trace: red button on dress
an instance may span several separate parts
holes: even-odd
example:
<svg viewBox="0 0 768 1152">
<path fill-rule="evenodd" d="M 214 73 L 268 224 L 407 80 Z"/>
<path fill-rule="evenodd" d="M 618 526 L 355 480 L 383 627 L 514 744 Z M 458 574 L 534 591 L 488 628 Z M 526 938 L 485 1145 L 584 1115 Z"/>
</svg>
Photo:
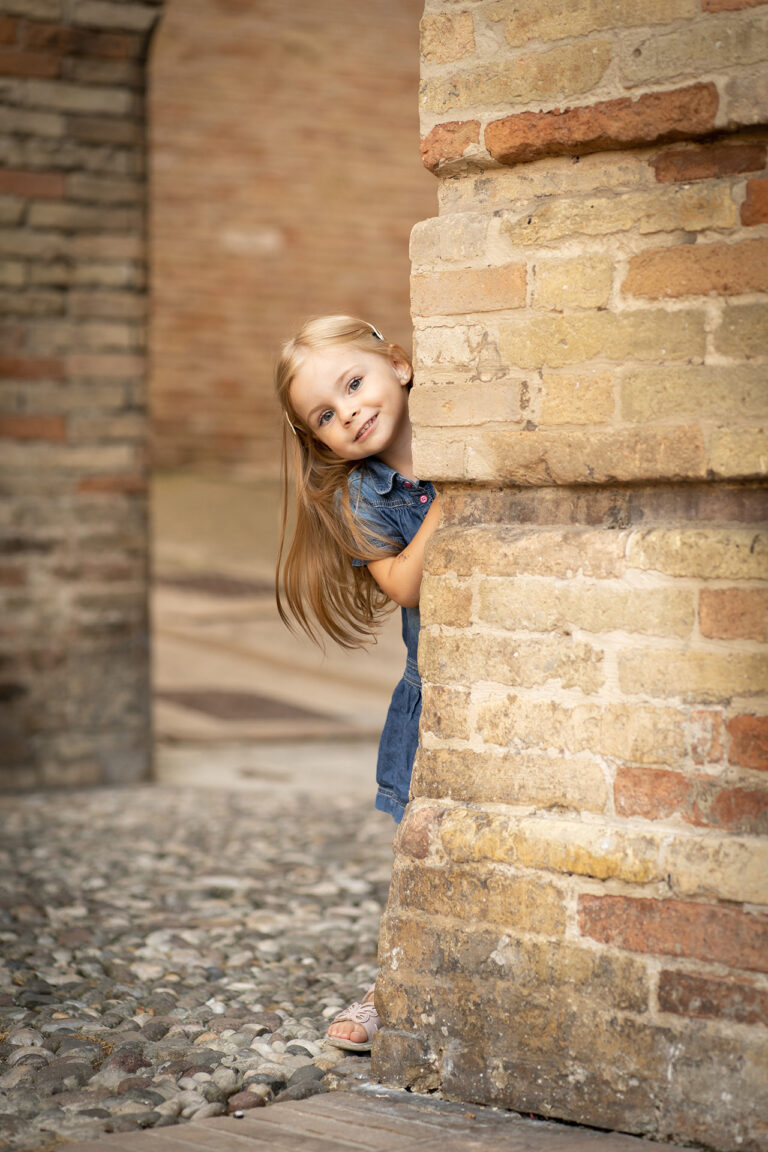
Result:
<svg viewBox="0 0 768 1152">
<path fill-rule="evenodd" d="M 420 502 L 423 503 L 427 502 L 429 498 L 426 494 L 425 494 L 420 497 Z"/>
<path fill-rule="evenodd" d="M 409 490 L 412 486 L 411 482 L 405 481 L 404 482 L 404 487 L 409 488 Z"/>
</svg>

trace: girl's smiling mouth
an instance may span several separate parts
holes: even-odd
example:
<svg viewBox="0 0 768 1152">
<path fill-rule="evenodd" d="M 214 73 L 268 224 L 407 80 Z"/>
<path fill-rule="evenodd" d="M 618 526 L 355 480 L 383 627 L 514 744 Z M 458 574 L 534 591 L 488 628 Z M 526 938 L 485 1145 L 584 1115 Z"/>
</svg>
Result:
<svg viewBox="0 0 768 1152">
<path fill-rule="evenodd" d="M 364 440 L 371 431 L 377 420 L 377 415 L 374 415 L 360 428 L 355 437 L 355 442 Z"/>
</svg>

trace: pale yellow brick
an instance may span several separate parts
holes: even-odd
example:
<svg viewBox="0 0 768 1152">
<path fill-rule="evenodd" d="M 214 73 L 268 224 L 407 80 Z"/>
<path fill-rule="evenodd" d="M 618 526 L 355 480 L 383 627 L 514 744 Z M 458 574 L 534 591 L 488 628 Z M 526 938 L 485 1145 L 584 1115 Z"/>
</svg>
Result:
<svg viewBox="0 0 768 1152">
<path fill-rule="evenodd" d="M 512 849 L 514 862 L 526 867 L 587 876 L 602 880 L 616 879 L 628 883 L 646 883 L 658 881 L 664 877 L 660 859 L 661 836 L 608 826 L 603 821 L 599 824 L 586 824 L 576 820 L 556 820 L 546 818 L 520 820 L 512 831 Z"/>
<path fill-rule="evenodd" d="M 587 752 L 619 760 L 648 765 L 662 765 L 679 760 L 685 755 L 687 744 L 685 713 L 679 709 L 663 706 L 583 703 L 570 708 L 552 701 L 534 700 L 508 693 L 497 693 L 489 696 L 478 712 L 477 728 L 484 741 L 524 753 L 531 749 L 548 750 L 572 755 Z"/>
<path fill-rule="evenodd" d="M 619 684 L 623 693 L 661 698 L 679 698 L 686 701 L 708 703 L 726 703 L 733 697 L 754 697 L 768 693 L 768 653 L 707 651 L 685 651 L 646 649 L 621 653 L 618 658 Z"/>
<path fill-rule="evenodd" d="M 428 571 L 435 573 L 455 572 L 460 575 L 472 575 L 477 569 L 488 575 L 507 576 L 522 573 L 568 578 L 578 574 L 598 578 L 621 576 L 626 566 L 624 555 L 629 533 L 619 530 L 610 532 L 581 526 L 527 527 L 505 526 L 444 528 L 433 538 L 428 558 Z"/>
<path fill-rule="evenodd" d="M 479 175 L 462 173 L 441 180 L 439 190 L 440 210 L 444 219 L 447 214 L 476 211 L 479 203 L 489 212 L 507 209 L 519 211 L 521 202 L 533 202 L 543 197 L 604 194 L 609 188 L 624 192 L 638 188 L 655 189 L 657 184 L 653 170 L 649 164 L 647 151 L 597 153 L 580 157 L 576 165 L 571 157 L 546 157 L 534 163 L 488 170 Z"/>
<path fill-rule="evenodd" d="M 590 583 L 572 580 L 564 584 L 549 580 L 519 576 L 514 578 L 496 578 L 482 580 L 479 592 L 479 618 L 482 622 L 511 630 L 524 629 L 542 632 L 569 630 L 579 628 L 592 632 L 624 631 L 651 635 L 684 637 L 690 635 L 695 619 L 695 593 L 688 589 L 660 588 L 633 588 L 619 582 Z"/>
<path fill-rule="evenodd" d="M 425 110 L 441 115 L 456 109 L 502 105 L 567 97 L 589 92 L 601 79 L 610 63 L 612 54 L 610 40 L 600 40 L 568 45 L 465 71 L 456 72 L 449 76 L 425 80 L 421 87 L 421 105 Z"/>
<path fill-rule="evenodd" d="M 764 477 L 768 472 L 768 432 L 763 428 L 743 428 L 731 430 L 727 429 L 714 432 L 710 440 L 709 451 L 710 468 L 713 474 L 719 477 Z"/>
<path fill-rule="evenodd" d="M 709 834 L 706 838 L 695 834 L 684 835 L 680 833 L 670 839 L 665 848 L 663 861 L 673 892 L 684 897 L 702 897 L 727 901 L 768 905 L 768 839 L 754 837 L 742 838 Z"/>
<path fill-rule="evenodd" d="M 627 563 L 629 567 L 663 572 L 669 575 L 709 579 L 763 579 L 768 571 L 768 533 L 756 527 L 712 528 L 691 527 L 680 528 L 653 528 L 636 531 L 630 537 L 627 549 Z"/>
<path fill-rule="evenodd" d="M 458 324 L 445 324 L 440 326 L 418 327 L 414 328 L 414 363 L 419 371 L 425 368 L 439 367 L 443 365 L 458 366 L 466 366 L 472 364 L 482 341 L 482 333 L 480 329 Z"/>
<path fill-rule="evenodd" d="M 443 624 L 458 627 L 466 626 L 470 623 L 472 602 L 472 589 L 469 581 L 457 581 L 450 578 L 427 575 L 422 582 L 420 597 L 420 612 L 422 625 Z"/>
<path fill-rule="evenodd" d="M 624 0 L 619 5 L 613 0 L 571 0 L 566 4 L 545 5 L 539 0 L 502 0 L 482 8 L 483 16 L 492 21 L 503 21 L 506 39 L 511 46 L 520 46 L 531 40 L 554 41 L 562 38 L 579 36 L 595 31 L 634 26 L 670 23 L 678 19 L 689 18 L 700 14 L 700 0 Z"/>
<path fill-rule="evenodd" d="M 457 478 L 463 478 L 465 473 L 465 445 L 464 438 L 452 439 L 443 436 L 438 439 L 431 439 L 422 433 L 415 438 L 413 446 L 413 462 L 417 477 L 432 477 L 436 480 Z"/>
<path fill-rule="evenodd" d="M 768 356 L 768 303 L 754 303 L 756 304 L 725 306 L 723 313 L 721 323 L 715 334 L 715 345 L 718 353 L 740 360 Z"/>
<path fill-rule="evenodd" d="M 481 425 L 489 422 L 518 421 L 521 415 L 520 403 L 522 382 L 506 380 L 488 382 L 476 379 L 465 383 L 421 383 L 412 391 L 409 406 L 411 419 L 414 426 L 452 426 Z"/>
<path fill-rule="evenodd" d="M 579 688 L 586 693 L 594 693 L 604 685 L 603 658 L 601 651 L 586 643 L 567 638 L 550 637 L 534 640 L 522 639 L 501 635 L 439 635 L 426 628 L 421 634 L 419 646 L 419 664 L 424 679 L 434 683 L 469 683 L 488 681 L 506 685 L 533 687 L 556 681 L 564 688 Z"/>
<path fill-rule="evenodd" d="M 625 420 L 636 421 L 664 420 L 673 417 L 689 417 L 739 423 L 768 418 L 768 389 L 765 369 L 751 366 L 734 366 L 724 370 L 722 366 L 696 365 L 683 364 L 632 369 L 622 377 L 619 388 L 621 417 Z"/>
<path fill-rule="evenodd" d="M 41 444 L 29 442 L 6 442 L 3 447 L 4 464 L 15 471 L 50 474 L 56 471 L 71 473 L 121 472 L 135 468 L 137 462 L 135 448 L 130 444 L 88 445 L 67 445 Z"/>
<path fill-rule="evenodd" d="M 554 429 L 533 431 L 490 427 L 477 436 L 477 443 L 467 445 L 468 479 L 525 486 L 546 486 L 554 484 L 592 484 L 618 482 L 629 483 L 642 480 L 702 480 L 706 477 L 707 457 L 701 428 L 695 424 L 681 426 L 608 429 Z M 442 472 L 439 478 L 452 479 Z"/>
<path fill-rule="evenodd" d="M 593 253 L 586 253 L 581 256 L 567 259 L 537 261 L 535 267 L 535 280 L 533 300 L 534 307 L 559 311 L 571 308 L 598 308 L 607 305 L 611 293 L 614 265 L 614 261 L 610 256 Z"/>
<path fill-rule="evenodd" d="M 434 748 L 429 741 L 438 737 L 431 727 L 422 726 L 423 739 L 414 771 L 413 794 L 419 796 L 435 796 L 467 803 L 497 803 L 597 812 L 606 811 L 611 793 L 601 761 L 594 756 L 551 754 L 531 752 L 495 755 L 489 749 L 481 753 L 469 750 Z"/>
<path fill-rule="evenodd" d="M 586 372 L 558 374 L 545 372 L 542 379 L 543 383 L 540 421 L 542 425 L 598 424 L 610 421 L 614 413 L 615 403 L 615 386 L 613 372 Z"/>
<path fill-rule="evenodd" d="M 469 740 L 470 730 L 468 713 L 469 709 L 470 693 L 468 688 L 464 688 L 428 685 L 424 693 L 421 720 L 422 730 L 445 740 L 456 739 Z"/>
<path fill-rule="evenodd" d="M 649 361 L 685 359 L 704 356 L 706 339 L 703 312 L 694 310 L 667 312 L 656 308 L 616 314 L 605 311 L 563 315 L 530 315 L 506 319 L 500 323 L 500 351 L 510 365 L 523 368 L 556 367 L 578 364 L 596 359 L 614 361 L 629 359 Z"/>
<path fill-rule="evenodd" d="M 564 196 L 546 200 L 538 207 L 513 214 L 506 214 L 501 225 L 502 234 L 512 246 L 541 245 L 575 235 L 603 236 L 632 230 L 642 234 L 682 230 L 695 232 L 710 228 L 728 228 L 737 226 L 739 221 L 737 208 L 728 185 L 711 182 L 702 182 L 681 187 L 658 186 L 651 190 L 589 196 L 574 198 Z"/>
<path fill-rule="evenodd" d="M 622 46 L 621 69 L 622 79 L 628 86 L 660 82 L 687 76 L 699 78 L 703 74 L 764 62 L 768 57 L 768 23 L 763 12 L 759 11 L 753 15 L 737 11 L 726 17 L 693 20 L 675 31 L 625 39 Z"/>
<path fill-rule="evenodd" d="M 475 50 L 474 26 L 472 12 L 461 11 L 456 13 L 445 13 L 425 15 L 420 24 L 422 60 L 429 64 L 445 64 L 472 55 Z"/>
<path fill-rule="evenodd" d="M 67 83 L 60 80 L 27 80 L 22 92 L 23 103 L 29 106 L 57 112 L 120 116 L 130 115 L 133 110 L 135 96 L 130 90 L 111 87 Z M 112 7 L 106 3 L 103 7 Z"/>
<path fill-rule="evenodd" d="M 74 24 L 100 28 L 110 28 L 141 32 L 145 32 L 152 28 L 159 18 L 160 14 L 156 8 L 142 3 L 121 3 L 116 5 L 106 0 L 73 0 L 69 10 L 70 18 Z"/>
</svg>

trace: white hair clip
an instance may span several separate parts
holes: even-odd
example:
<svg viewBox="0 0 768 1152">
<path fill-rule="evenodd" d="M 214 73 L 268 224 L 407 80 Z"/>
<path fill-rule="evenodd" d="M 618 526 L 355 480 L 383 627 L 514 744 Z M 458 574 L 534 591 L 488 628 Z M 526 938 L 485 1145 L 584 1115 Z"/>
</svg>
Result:
<svg viewBox="0 0 768 1152">
<path fill-rule="evenodd" d="M 284 410 L 285 419 L 290 429 L 294 436 L 298 438 L 297 436 L 297 432 L 296 428 L 291 421 L 288 415 L 287 411 Z"/>
<path fill-rule="evenodd" d="M 383 342 L 384 338 L 377 328 L 371 324 L 369 324 L 372 334 L 378 339 Z"/>
</svg>

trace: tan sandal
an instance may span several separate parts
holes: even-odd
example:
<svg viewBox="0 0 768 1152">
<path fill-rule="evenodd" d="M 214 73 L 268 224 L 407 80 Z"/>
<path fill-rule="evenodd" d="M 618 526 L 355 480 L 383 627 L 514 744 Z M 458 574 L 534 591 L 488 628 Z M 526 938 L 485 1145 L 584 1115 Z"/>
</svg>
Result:
<svg viewBox="0 0 768 1152">
<path fill-rule="evenodd" d="M 366 1034 L 366 1041 L 357 1042 L 341 1037 L 333 1036 L 326 1034 L 327 1041 L 334 1046 L 344 1050 L 366 1052 L 371 1050 L 374 1036 L 381 1026 L 381 1019 L 372 1000 L 367 999 L 374 991 L 376 985 L 372 985 L 366 994 L 363 1002 L 354 1002 L 346 1008 L 333 1019 L 332 1024 L 349 1021 L 360 1026 Z"/>
</svg>

